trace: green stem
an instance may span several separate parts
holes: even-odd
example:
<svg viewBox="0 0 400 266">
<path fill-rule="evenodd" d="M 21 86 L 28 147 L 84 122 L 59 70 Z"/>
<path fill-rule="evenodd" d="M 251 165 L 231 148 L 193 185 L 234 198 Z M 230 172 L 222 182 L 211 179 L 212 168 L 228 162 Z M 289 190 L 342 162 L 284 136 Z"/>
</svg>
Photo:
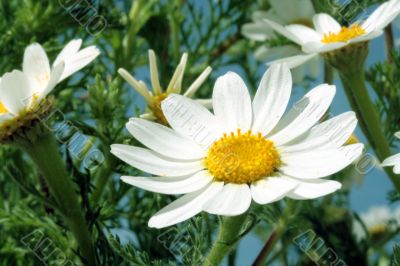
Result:
<svg viewBox="0 0 400 266">
<path fill-rule="evenodd" d="M 351 105 L 356 113 L 361 125 L 361 128 L 366 136 L 370 144 L 375 151 L 380 162 L 391 155 L 390 147 L 386 138 L 382 130 L 381 121 L 373 103 L 372 102 L 365 83 L 365 77 L 363 69 L 361 68 L 350 72 L 348 71 L 339 71 L 341 79 L 345 89 Z M 389 168 L 385 168 L 386 173 L 388 174 L 393 184 L 398 191 L 400 191 L 400 179 L 392 173 L 392 172 Z"/>
<path fill-rule="evenodd" d="M 34 141 L 24 138 L 18 142 L 30 156 L 43 175 L 49 188 L 57 203 L 59 211 L 61 212 L 67 224 L 74 235 L 78 243 L 84 258 L 87 260 L 88 265 L 96 265 L 95 253 L 91 237 L 77 197 L 73 182 L 68 174 L 58 149 L 56 140 L 51 132 L 46 129 L 39 135 L 34 136 Z"/>
<path fill-rule="evenodd" d="M 226 255 L 234 248 L 241 236 L 241 233 L 247 217 L 247 213 L 237 216 L 227 217 L 223 217 L 220 223 L 219 233 L 215 242 L 203 264 L 203 266 L 215 266 L 220 265 Z"/>
<path fill-rule="evenodd" d="M 104 164 L 100 170 L 98 176 L 95 189 L 92 196 L 92 202 L 93 206 L 96 206 L 100 199 L 109 180 L 110 180 L 110 176 L 112 172 L 116 161 L 115 159 L 108 150 L 103 150 L 105 157 Z"/>
</svg>

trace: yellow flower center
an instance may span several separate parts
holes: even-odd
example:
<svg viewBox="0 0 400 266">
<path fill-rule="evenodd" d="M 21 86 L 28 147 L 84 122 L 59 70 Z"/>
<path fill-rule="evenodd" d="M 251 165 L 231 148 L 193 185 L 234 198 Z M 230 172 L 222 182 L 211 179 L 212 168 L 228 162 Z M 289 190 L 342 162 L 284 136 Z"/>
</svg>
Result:
<svg viewBox="0 0 400 266">
<path fill-rule="evenodd" d="M 350 40 L 363 35 L 366 33 L 364 29 L 359 25 L 358 24 L 354 24 L 349 27 L 342 27 L 339 33 L 326 33 L 321 41 L 322 42 L 327 44 L 329 43 L 342 42 L 346 42 Z"/>
<path fill-rule="evenodd" d="M 168 122 L 164 115 L 162 110 L 161 107 L 161 102 L 168 97 L 168 94 L 166 93 L 161 93 L 163 94 L 156 95 L 153 97 L 154 103 L 153 112 L 154 114 L 157 118 L 159 122 L 165 125 L 168 125 Z"/>
<path fill-rule="evenodd" d="M 355 144 L 359 143 L 359 141 L 355 134 L 352 134 L 346 142 L 345 145 L 348 145 Z"/>
<path fill-rule="evenodd" d="M 226 183 L 244 184 L 253 182 L 259 180 L 272 174 L 281 163 L 279 154 L 275 147 L 273 142 L 268 140 L 264 139 L 260 132 L 256 136 L 250 131 L 243 134 L 238 128 L 237 133 L 226 134 L 212 145 L 208 152 L 205 162 L 207 168 L 217 181 L 222 181 Z"/>
<path fill-rule="evenodd" d="M 0 114 L 8 113 L 7 109 L 5 107 L 2 103 L 1 101 L 0 104 Z"/>
</svg>

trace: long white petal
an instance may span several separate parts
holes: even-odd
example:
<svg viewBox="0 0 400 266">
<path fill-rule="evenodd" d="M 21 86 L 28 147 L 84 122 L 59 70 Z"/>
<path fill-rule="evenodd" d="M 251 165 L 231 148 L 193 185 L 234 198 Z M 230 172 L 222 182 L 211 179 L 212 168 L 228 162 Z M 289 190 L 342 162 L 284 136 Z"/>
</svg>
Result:
<svg viewBox="0 0 400 266">
<path fill-rule="evenodd" d="M 397 164 L 400 164 L 400 153 L 393 155 L 387 158 L 382 162 L 381 166 L 384 167 L 389 166 L 393 166 Z"/>
<path fill-rule="evenodd" d="M 348 140 L 355 129 L 357 124 L 357 120 L 356 116 L 354 112 L 350 111 L 337 116 L 315 126 L 308 132 L 304 135 L 285 146 L 279 148 L 286 153 L 314 150 L 318 149 L 337 148 L 341 147 L 344 143 Z"/>
<path fill-rule="evenodd" d="M 48 95 L 54 88 L 57 84 L 58 84 L 63 72 L 64 72 L 65 65 L 64 61 L 62 61 L 58 64 L 52 69 L 50 79 L 46 87 L 42 92 L 42 93 L 38 95 L 39 97 L 39 99 L 41 99 Z"/>
<path fill-rule="evenodd" d="M 204 204 L 206 202 L 211 198 L 220 192 L 223 186 L 223 182 L 213 182 L 211 185 L 196 192 L 190 193 L 183 196 L 173 202 L 162 209 L 153 216 L 149 221 L 148 226 L 156 228 L 162 228 L 170 226 L 184 221 L 196 215 L 201 212 Z"/>
<path fill-rule="evenodd" d="M 305 53 L 323 53 L 336 50 L 344 47 L 350 43 L 341 42 L 331 43 L 326 44 L 321 42 L 317 42 L 313 41 L 315 42 L 308 42 L 303 45 L 302 48 Z"/>
<path fill-rule="evenodd" d="M 251 196 L 250 187 L 246 184 L 234 184 L 230 183 L 225 185 L 221 191 L 203 205 L 203 210 L 209 213 L 214 214 L 228 216 L 232 216 L 239 215 L 247 211 L 250 206 L 252 197 Z"/>
<path fill-rule="evenodd" d="M 363 144 L 354 144 L 338 148 L 334 148 L 323 150 L 319 150 L 306 152 L 290 153 L 289 154 L 281 153 L 282 166 L 279 167 L 279 171 L 286 175 L 302 179 L 315 179 L 331 175 L 340 171 L 355 161 L 362 153 L 364 148 Z"/>
<path fill-rule="evenodd" d="M 377 8 L 368 18 L 362 25 L 362 26 L 366 31 L 367 32 L 377 31 L 381 31 L 398 16 L 400 12 L 400 2 L 397 0 L 392 0 L 384 3 Z"/>
<path fill-rule="evenodd" d="M 286 109 L 290 97 L 292 86 L 292 79 L 290 71 L 286 65 L 278 64 L 270 67 L 265 73 L 262 78 L 258 88 L 253 102 L 254 118 L 254 122 L 252 128 L 253 132 L 260 132 L 264 135 L 273 129 L 281 118 Z"/>
<path fill-rule="evenodd" d="M 304 44 L 303 43 L 303 40 L 297 35 L 290 31 L 285 27 L 273 21 L 268 19 L 264 19 L 263 21 L 270 27 L 275 31 L 292 41 L 300 45 Z"/>
<path fill-rule="evenodd" d="M 328 14 L 324 13 L 319 13 L 321 14 L 316 14 L 313 18 L 314 25 L 316 30 L 322 35 L 332 33 L 336 33 L 340 31 L 341 30 L 341 26 L 340 25 L 333 17 Z"/>
<path fill-rule="evenodd" d="M 79 50 L 82 44 L 82 40 L 81 39 L 77 39 L 75 40 L 71 40 L 63 49 L 58 55 L 53 63 L 53 67 L 64 61 L 69 58 L 70 58 L 76 54 Z"/>
<path fill-rule="evenodd" d="M 2 103 L 8 111 L 10 113 L 16 115 L 23 110 L 29 107 L 34 97 L 34 93 L 31 88 L 30 83 L 26 75 L 22 72 L 18 70 L 13 71 L 5 74 L 2 78 L 0 86 L 0 98 Z"/>
<path fill-rule="evenodd" d="M 100 53 L 99 49 L 95 46 L 90 46 L 88 47 L 83 49 L 72 55 L 64 60 L 65 64 L 65 68 L 59 82 L 61 82 L 62 81 L 76 72 L 77 72 L 93 61 Z"/>
<path fill-rule="evenodd" d="M 23 71 L 31 83 L 31 86 L 35 93 L 41 94 L 46 87 L 50 79 L 50 66 L 48 58 L 45 51 L 40 44 L 36 43 L 30 45 L 25 49 L 23 61 Z"/>
<path fill-rule="evenodd" d="M 318 179 L 314 180 L 310 180 L 304 181 L 299 182 L 299 185 L 292 191 L 288 193 L 287 197 L 298 200 L 302 200 L 313 199 L 327 195 L 332 193 L 338 190 L 342 187 L 341 183 L 333 180 L 325 180 Z"/>
<path fill-rule="evenodd" d="M 299 102 L 297 102 L 289 112 L 285 114 L 273 131 L 269 138 L 279 146 L 289 142 L 301 135 L 315 125 L 328 109 L 332 101 L 336 91 L 336 87 L 325 84 L 322 85 L 318 86 L 305 95 Z"/>
<path fill-rule="evenodd" d="M 149 106 L 152 106 L 154 101 L 153 98 L 149 92 L 149 90 L 145 88 L 142 84 L 133 77 L 129 72 L 122 68 L 120 68 L 119 70 L 118 68 L 118 73 L 144 98 Z"/>
<path fill-rule="evenodd" d="M 221 126 L 213 114 L 203 106 L 193 100 L 187 98 L 176 94 L 172 94 L 162 102 L 162 110 L 171 127 L 178 132 L 199 144 L 204 150 L 207 150 L 211 144 L 222 136 L 222 131 Z"/>
<path fill-rule="evenodd" d="M 313 29 L 303 25 L 293 24 L 285 27 L 285 28 L 298 38 L 299 41 L 300 39 L 300 44 L 302 45 L 308 42 L 313 41 L 317 42 L 321 40 L 323 36 L 317 32 Z"/>
<path fill-rule="evenodd" d="M 212 182 L 213 177 L 206 171 L 201 171 L 194 174 L 186 176 L 180 177 L 149 177 L 127 176 L 122 176 L 121 179 L 125 183 L 153 192 L 171 195 L 185 194 L 200 190 L 210 183 Z"/>
<path fill-rule="evenodd" d="M 310 54 L 301 54 L 289 57 L 279 59 L 269 62 L 268 61 L 268 65 L 278 64 L 285 63 L 291 69 L 295 68 L 304 64 L 309 61 L 318 56 L 318 53 L 312 53 Z"/>
<path fill-rule="evenodd" d="M 267 177 L 251 184 L 251 192 L 253 200 L 259 204 L 267 204 L 278 201 L 283 198 L 298 185 L 298 182 L 292 179 L 282 176 L 277 177 Z"/>
<path fill-rule="evenodd" d="M 180 161 L 167 158 L 160 155 L 150 150 L 138 147 L 131 146 L 127 145 L 117 144 L 113 144 L 111 147 L 111 153 L 123 161 L 130 165 L 143 171 L 154 175 L 165 176 L 180 176 L 192 174 L 204 169 L 203 163 L 200 160 L 191 162 L 192 161 Z"/>
<path fill-rule="evenodd" d="M 215 116 L 224 126 L 225 133 L 234 132 L 239 128 L 243 131 L 249 130 L 252 122 L 252 108 L 251 99 L 247 88 L 240 76 L 233 72 L 228 72 L 228 73 L 218 78 L 215 84 L 213 92 L 213 107 Z"/>
<path fill-rule="evenodd" d="M 157 152 L 170 158 L 180 159 L 185 160 L 200 159 L 205 157 L 205 154 L 198 144 L 169 128 L 159 124 L 138 118 L 132 118 L 127 124 L 126 126 L 130 133 L 140 142 L 152 150 Z"/>
</svg>

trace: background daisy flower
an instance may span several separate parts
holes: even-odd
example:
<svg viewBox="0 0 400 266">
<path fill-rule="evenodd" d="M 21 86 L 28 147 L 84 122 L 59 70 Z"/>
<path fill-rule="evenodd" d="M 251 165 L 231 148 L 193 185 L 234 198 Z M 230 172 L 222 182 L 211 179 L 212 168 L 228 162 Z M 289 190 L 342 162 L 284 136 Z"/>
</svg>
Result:
<svg viewBox="0 0 400 266">
<path fill-rule="evenodd" d="M 229 216 L 239 215 L 247 211 L 253 199 L 258 204 L 272 203 L 286 197 L 302 200 L 318 198 L 342 188 L 338 181 L 320 179 L 342 170 L 362 154 L 363 144 L 344 145 L 356 127 L 357 120 L 353 112 L 348 112 L 330 119 L 322 123 L 318 123 L 329 107 L 335 94 L 335 87 L 324 84 L 313 89 L 294 105 L 290 111 L 284 114 L 291 94 L 292 80 L 289 68 L 285 65 L 274 65 L 264 74 L 253 101 L 244 82 L 237 74 L 230 72 L 217 79 L 213 92 L 213 114 L 203 106 L 188 98 L 175 94 L 170 95 L 162 104 L 162 109 L 171 129 L 139 118 L 132 118 L 127 124 L 127 128 L 133 136 L 148 148 L 116 144 L 112 145 L 111 152 L 125 162 L 156 177 L 136 176 L 125 176 L 121 179 L 127 183 L 150 191 L 166 194 L 185 194 L 153 216 L 148 223 L 150 227 L 162 228 L 184 221 L 203 211 L 213 214 Z"/>
<path fill-rule="evenodd" d="M 149 90 L 145 83 L 137 80 L 124 69 L 120 68 L 117 72 L 145 99 L 147 106 L 147 111 L 139 117 L 150 120 L 156 120 L 161 123 L 166 125 L 167 122 L 161 108 L 161 102 L 168 97 L 169 94 L 173 93 L 182 94 L 182 81 L 188 57 L 187 53 L 183 54 L 179 63 L 168 85 L 165 89 L 162 88 L 159 80 L 156 56 L 153 50 L 149 50 L 149 57 L 150 71 L 152 90 Z M 212 68 L 208 66 L 192 84 L 187 89 L 183 94 L 185 97 L 193 97 L 196 92 L 204 82 L 211 72 Z M 196 100 L 206 106 L 210 106 L 210 100 Z"/>
<path fill-rule="evenodd" d="M 6 73 L 0 80 L 0 123 L 13 118 L 23 111 L 25 111 L 36 105 L 52 91 L 56 85 L 74 73 L 80 70 L 96 58 L 101 53 L 94 45 L 80 50 L 83 41 L 79 39 L 70 41 L 59 54 L 51 67 L 46 53 L 41 45 L 37 43 L 32 44 L 25 49 L 23 60 L 23 67 L 22 71 L 18 70 L 14 70 L 10 73 Z"/>
<path fill-rule="evenodd" d="M 322 13 L 314 15 L 313 19 L 314 29 L 300 24 L 294 24 L 283 26 L 269 19 L 264 19 L 264 22 L 270 27 L 290 40 L 301 46 L 305 54 L 289 57 L 274 62 L 284 62 L 288 63 L 291 67 L 295 67 L 304 63 L 318 55 L 340 49 L 349 45 L 362 42 L 366 42 L 379 36 L 383 33 L 383 29 L 397 17 L 400 12 L 400 0 L 390 0 L 379 6 L 365 21 L 352 23 L 350 26 L 342 26 L 332 17 L 328 14 Z"/>
<path fill-rule="evenodd" d="M 256 59 L 262 61 L 270 61 L 282 58 L 294 56 L 301 53 L 301 49 L 296 45 L 289 44 L 271 47 L 268 43 L 268 40 L 276 36 L 272 28 L 267 26 L 263 19 L 267 19 L 283 25 L 292 24 L 300 24 L 306 26 L 312 26 L 312 18 L 315 14 L 314 8 L 310 0 L 269 0 L 270 5 L 270 9 L 266 11 L 255 11 L 252 16 L 253 22 L 244 24 L 241 29 L 241 33 L 246 37 L 252 40 L 265 43 L 257 48 L 255 52 Z M 315 58 L 306 65 L 302 65 L 295 68 L 292 73 L 294 83 L 299 83 L 303 81 L 306 74 L 314 78 L 318 76 L 320 72 L 321 62 L 320 58 Z"/>
</svg>

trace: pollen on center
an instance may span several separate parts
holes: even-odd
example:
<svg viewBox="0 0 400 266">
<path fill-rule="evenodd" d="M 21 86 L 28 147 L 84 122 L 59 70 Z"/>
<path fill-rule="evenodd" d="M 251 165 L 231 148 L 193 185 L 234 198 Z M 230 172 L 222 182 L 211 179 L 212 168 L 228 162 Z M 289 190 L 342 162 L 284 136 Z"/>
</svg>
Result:
<svg viewBox="0 0 400 266">
<path fill-rule="evenodd" d="M 0 114 L 8 113 L 7 109 L 5 107 L 2 103 L 1 101 L 0 104 Z"/>
<path fill-rule="evenodd" d="M 244 133 L 238 130 L 236 134 L 231 132 L 230 136 L 226 134 L 212 145 L 209 150 L 206 158 L 205 163 L 209 171 L 217 181 L 223 181 L 227 183 L 244 184 L 256 181 L 268 176 L 274 172 L 281 163 L 279 154 L 272 141 L 266 139 L 259 133 L 254 135 L 251 130 Z"/>
<path fill-rule="evenodd" d="M 163 94 L 155 95 L 153 98 L 154 103 L 153 108 L 153 112 L 154 114 L 157 118 L 159 122 L 165 125 L 168 125 L 168 122 L 164 115 L 162 110 L 161 107 L 161 102 L 168 97 L 168 94 L 166 93 L 161 93 Z"/>
<path fill-rule="evenodd" d="M 321 42 L 326 44 L 330 43 L 341 42 L 345 42 L 363 35 L 366 33 L 364 29 L 359 25 L 358 24 L 354 24 L 349 27 L 342 27 L 340 31 L 336 33 L 326 33 L 322 39 Z"/>
</svg>

